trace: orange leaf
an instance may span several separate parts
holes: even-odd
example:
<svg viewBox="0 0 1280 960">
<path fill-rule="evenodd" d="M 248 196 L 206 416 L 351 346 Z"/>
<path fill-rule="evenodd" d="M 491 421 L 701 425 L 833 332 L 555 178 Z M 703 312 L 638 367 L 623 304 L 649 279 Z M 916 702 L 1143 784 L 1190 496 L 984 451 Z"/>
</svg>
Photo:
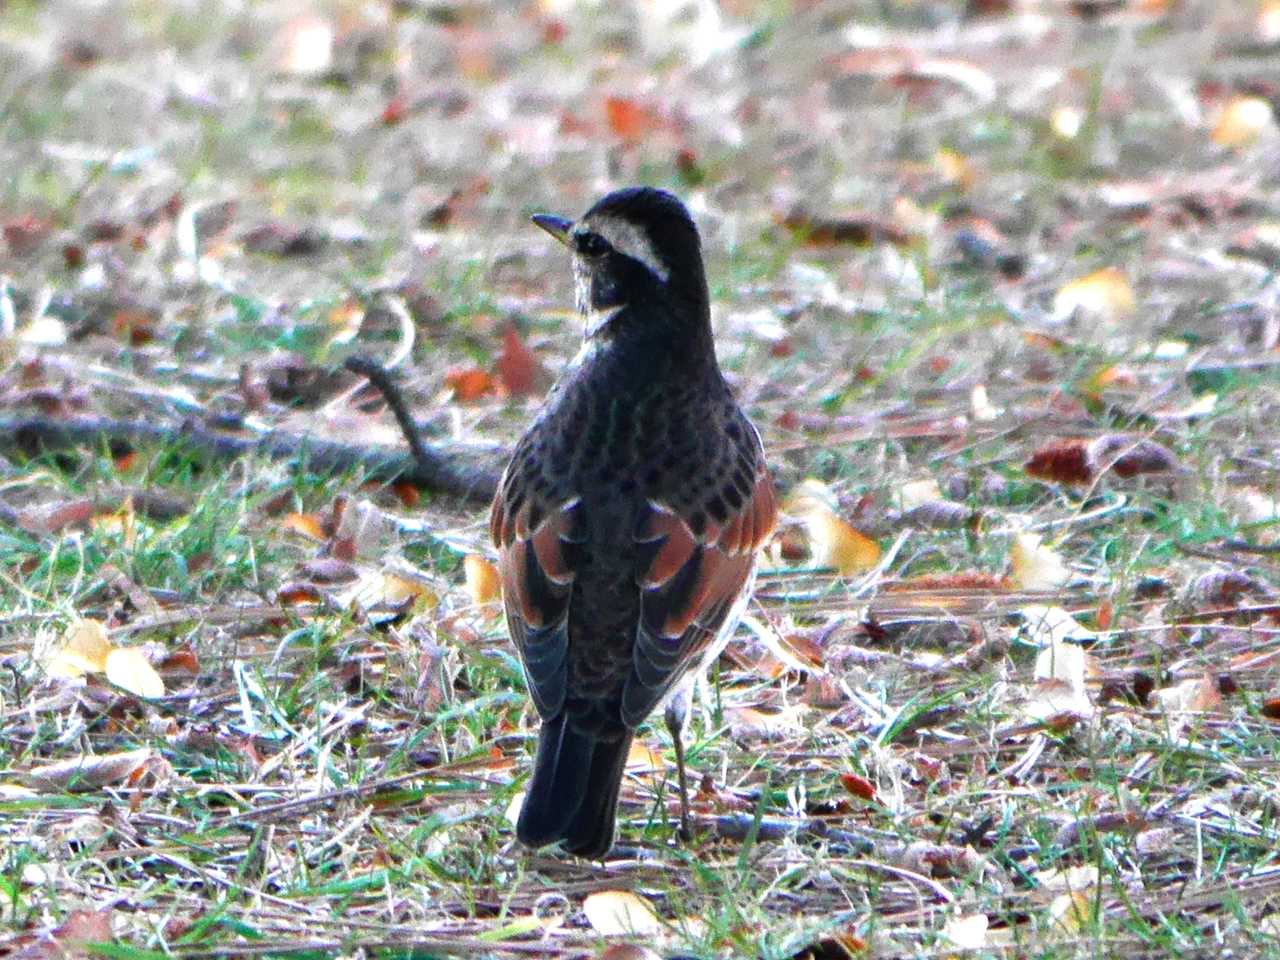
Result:
<svg viewBox="0 0 1280 960">
<path fill-rule="evenodd" d="M 653 109 L 629 98 L 612 96 L 605 99 L 605 109 L 610 129 L 621 139 L 633 142 L 643 140 L 662 126 L 662 119 Z"/>
<path fill-rule="evenodd" d="M 835 499 L 825 485 L 818 481 L 810 479 L 803 482 L 789 500 L 789 508 L 803 520 L 808 534 L 813 562 L 818 565 L 833 567 L 841 576 L 850 576 L 873 568 L 880 559 L 881 551 L 878 543 L 858 531 L 835 514 L 828 505 Z"/>
<path fill-rule="evenodd" d="M 472 401 L 493 393 L 495 384 L 491 375 L 483 369 L 471 367 L 469 368 L 456 368 L 447 372 L 445 378 L 446 384 L 452 389 L 455 399 L 461 401 Z"/>
<path fill-rule="evenodd" d="M 501 580 L 495 565 L 479 555 L 472 554 L 465 557 L 464 562 L 466 589 L 475 603 L 484 604 L 498 599 L 501 594 Z"/>
<path fill-rule="evenodd" d="M 842 773 L 839 778 L 842 785 L 851 795 L 869 801 L 877 801 L 878 799 L 874 785 L 864 777 L 853 773 Z"/>
<path fill-rule="evenodd" d="M 317 515 L 313 513 L 298 513 L 294 512 L 287 515 L 282 524 L 284 530 L 291 530 L 316 541 L 322 541 L 327 539 L 324 521 Z"/>
</svg>

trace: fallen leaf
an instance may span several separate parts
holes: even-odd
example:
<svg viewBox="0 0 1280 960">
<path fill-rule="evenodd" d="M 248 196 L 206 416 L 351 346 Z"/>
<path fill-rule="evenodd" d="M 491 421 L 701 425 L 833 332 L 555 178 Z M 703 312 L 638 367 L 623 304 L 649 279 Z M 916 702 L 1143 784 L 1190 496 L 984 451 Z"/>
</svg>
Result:
<svg viewBox="0 0 1280 960">
<path fill-rule="evenodd" d="M 1062 586 L 1071 578 L 1071 573 L 1057 553 L 1043 545 L 1041 536 L 1033 533 L 1022 533 L 1016 535 L 1010 549 L 1011 577 L 1015 584 L 1025 590 L 1052 590 Z"/>
<path fill-rule="evenodd" d="M 1092 925 L 1094 916 L 1095 895 L 1092 891 L 1086 890 L 1060 894 L 1049 904 L 1048 914 L 1056 931 L 1060 934 L 1076 935 Z"/>
<path fill-rule="evenodd" d="M 662 960 L 661 956 L 648 948 L 633 944 L 614 944 L 597 955 L 596 960 Z"/>
<path fill-rule="evenodd" d="M 870 781 L 859 775 L 852 773 L 842 773 L 839 778 L 842 786 L 852 795 L 868 801 L 878 801 L 876 789 Z"/>
<path fill-rule="evenodd" d="M 496 362 L 497 379 L 509 396 L 537 396 L 542 394 L 549 384 L 550 376 L 536 356 L 524 343 L 513 325 L 508 325 L 503 334 L 503 348 Z"/>
<path fill-rule="evenodd" d="M 325 522 L 317 513 L 288 513 L 282 522 L 282 529 L 289 531 L 293 531 L 315 541 L 324 541 L 327 537 Z"/>
<path fill-rule="evenodd" d="M 1084 110 L 1073 106 L 1059 106 L 1053 110 L 1050 116 L 1050 127 L 1056 136 L 1065 140 L 1074 140 L 1083 129 L 1087 116 Z"/>
<path fill-rule="evenodd" d="M 942 932 L 943 937 L 956 947 L 966 950 L 981 950 L 987 945 L 987 933 L 990 919 L 984 914 L 980 914 L 962 915 L 949 918 Z"/>
<path fill-rule="evenodd" d="M 1078 312 L 1102 321 L 1112 322 L 1128 318 L 1136 310 L 1136 298 L 1128 279 L 1120 270 L 1114 267 L 1106 267 L 1064 285 L 1054 298 L 1053 313 L 1060 318 L 1066 318 Z"/>
<path fill-rule="evenodd" d="M 1024 472 L 1035 478 L 1063 484 L 1084 485 L 1090 483 L 1094 475 L 1087 442 L 1082 439 L 1054 440 L 1037 449 L 1023 465 Z"/>
<path fill-rule="evenodd" d="M 1245 147 L 1254 143 L 1263 132 L 1273 125 L 1274 117 L 1272 106 L 1268 100 L 1257 96 L 1240 95 L 1232 98 L 1225 106 L 1210 135 L 1212 142 L 1220 146 L 1235 148 Z"/>
<path fill-rule="evenodd" d="M 810 479 L 803 482 L 788 500 L 788 509 L 801 518 L 807 531 L 812 559 L 815 565 L 834 568 L 841 576 L 851 576 L 873 568 L 880 559 L 881 551 L 878 543 L 858 531 L 835 514 L 828 504 L 834 502 L 834 498 L 825 485 L 818 481 Z"/>
<path fill-rule="evenodd" d="M 76 678 L 91 673 L 105 672 L 107 659 L 112 649 L 105 626 L 97 620 L 85 619 L 76 622 L 69 629 L 63 646 L 46 662 L 45 669 L 49 675 Z"/>
<path fill-rule="evenodd" d="M 165 696 L 165 687 L 162 679 L 140 650 L 136 647 L 115 648 L 106 656 L 105 671 L 106 678 L 116 686 L 143 698 L 153 699 Z"/>
<path fill-rule="evenodd" d="M 1090 445 L 1088 453 L 1090 462 L 1095 472 L 1111 471 L 1119 477 L 1127 478 L 1140 474 L 1174 471 L 1180 467 L 1178 460 L 1167 448 L 1150 439 L 1119 434 L 1109 434 L 1095 439 Z"/>
<path fill-rule="evenodd" d="M 483 369 L 473 367 L 471 368 L 457 368 L 447 371 L 445 377 L 446 385 L 452 390 L 454 399 L 464 402 L 472 401 L 493 393 L 495 384 L 491 375 Z"/>
<path fill-rule="evenodd" d="M 1223 702 L 1218 683 L 1214 677 L 1207 673 L 1201 677 L 1185 680 L 1173 686 L 1155 691 L 1153 697 L 1161 708 L 1170 713 L 1193 713 L 1214 712 L 1221 708 Z"/>
<path fill-rule="evenodd" d="M 332 65 L 335 34 L 333 26 L 326 20 L 314 15 L 305 14 L 289 21 L 277 36 L 277 67 L 281 72 L 303 77 L 314 77 L 326 73 Z"/>
<path fill-rule="evenodd" d="M 663 126 L 662 118 L 655 109 L 634 99 L 620 96 L 610 96 L 605 99 L 605 110 L 610 129 L 622 140 L 630 142 L 640 142 L 658 130 Z"/>
<path fill-rule="evenodd" d="M 582 908 L 591 926 L 596 932 L 606 936 L 629 934 L 653 934 L 660 931 L 661 924 L 649 903 L 634 892 L 622 890 L 606 890 L 589 895 L 584 899 Z"/>
<path fill-rule="evenodd" d="M 150 747 L 112 754 L 80 756 L 39 767 L 26 772 L 22 777 L 33 787 L 43 791 L 90 790 L 125 781 L 148 764 L 157 755 Z"/>
<path fill-rule="evenodd" d="M 938 481 L 932 477 L 920 480 L 907 482 L 901 485 L 898 490 L 898 499 L 900 508 L 904 511 L 909 511 L 914 508 L 930 502 L 944 499 Z"/>
<path fill-rule="evenodd" d="M 478 604 L 485 604 L 499 599 L 501 595 L 501 579 L 496 566 L 483 557 L 475 554 L 465 556 L 464 565 L 466 588 L 473 601 Z"/>
</svg>

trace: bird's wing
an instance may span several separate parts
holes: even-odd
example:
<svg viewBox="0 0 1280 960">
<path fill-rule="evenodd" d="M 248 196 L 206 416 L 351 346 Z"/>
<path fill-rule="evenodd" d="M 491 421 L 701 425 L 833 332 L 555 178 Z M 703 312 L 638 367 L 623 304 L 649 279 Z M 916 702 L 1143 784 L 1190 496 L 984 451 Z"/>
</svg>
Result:
<svg viewBox="0 0 1280 960">
<path fill-rule="evenodd" d="M 531 694 L 540 715 L 545 719 L 556 715 L 563 706 L 566 692 L 567 625 L 569 596 L 574 575 L 574 545 L 580 541 L 581 510 L 577 497 L 553 503 L 525 482 L 514 461 L 499 486 L 490 510 L 490 534 L 498 549 L 503 598 L 510 632 L 522 660 Z"/>
<path fill-rule="evenodd" d="M 683 513 L 661 503 L 651 502 L 636 531 L 643 559 L 638 578 L 641 591 L 641 617 L 637 632 L 632 672 L 623 691 L 622 717 L 627 726 L 636 727 L 696 662 L 725 626 L 754 569 L 756 552 L 772 532 L 776 518 L 775 490 L 757 445 L 754 477 L 747 491 L 728 481 L 697 508 Z"/>
</svg>

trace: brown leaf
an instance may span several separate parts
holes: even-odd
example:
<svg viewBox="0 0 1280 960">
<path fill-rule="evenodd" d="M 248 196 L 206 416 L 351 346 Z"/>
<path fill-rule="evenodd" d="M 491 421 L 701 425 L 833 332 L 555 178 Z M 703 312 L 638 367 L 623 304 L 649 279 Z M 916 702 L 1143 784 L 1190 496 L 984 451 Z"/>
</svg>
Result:
<svg viewBox="0 0 1280 960">
<path fill-rule="evenodd" d="M 1099 437 L 1089 445 L 1089 460 L 1095 472 L 1109 469 L 1121 478 L 1128 478 L 1139 474 L 1165 472 L 1178 469 L 1179 464 L 1175 456 L 1166 448 L 1152 440 L 1116 434 Z"/>
<path fill-rule="evenodd" d="M 57 927 L 19 936 L 6 945 L 14 950 L 3 949 L 3 955 L 18 960 L 79 960 L 93 956 L 87 948 L 88 944 L 110 942 L 113 938 L 110 910 L 104 909 L 99 911 L 89 910 L 76 910 L 69 913 L 64 921 Z"/>
<path fill-rule="evenodd" d="M 10 252 L 14 256 L 25 256 L 35 252 L 53 229 L 53 222 L 28 212 L 5 222 L 2 229 L 3 236 Z"/>
<path fill-rule="evenodd" d="M 276 593 L 276 601 L 283 606 L 294 606 L 309 603 L 320 603 L 323 599 L 323 594 L 315 584 L 304 582 L 292 582 L 281 586 Z"/>
<path fill-rule="evenodd" d="M 496 362 L 497 380 L 509 396 L 539 396 L 544 393 L 550 381 L 550 376 L 536 356 L 524 343 L 513 325 L 508 325 L 503 334 L 503 348 Z"/>
<path fill-rule="evenodd" d="M 75 757 L 32 769 L 23 775 L 23 779 L 35 789 L 52 792 L 68 790 L 91 790 L 125 781 L 159 757 L 151 748 L 144 748 L 120 753 Z"/>
<path fill-rule="evenodd" d="M 1053 441 L 1037 449 L 1022 467 L 1027 474 L 1038 479 L 1067 484 L 1084 485 L 1093 480 L 1093 470 L 1086 441 L 1079 439 Z"/>
<path fill-rule="evenodd" d="M 888 592 L 961 590 L 1010 590 L 1013 585 L 1008 577 L 980 571 L 961 571 L 950 574 L 925 574 L 903 580 L 886 583 L 882 589 Z"/>
<path fill-rule="evenodd" d="M 781 218 L 780 224 L 806 245 L 819 247 L 849 244 L 857 246 L 867 246 L 878 243 L 886 242 L 901 246 L 909 245 L 913 239 L 908 233 L 891 221 L 868 214 L 854 214 L 843 217 L 825 217 L 812 215 L 797 207 Z"/>
<path fill-rule="evenodd" d="M 329 241 L 327 235 L 315 227 L 296 227 L 273 222 L 266 222 L 249 229 L 240 236 L 240 241 L 246 251 L 280 257 L 294 257 L 311 256 L 321 251 Z"/>
<path fill-rule="evenodd" d="M 20 527 L 30 533 L 37 535 L 48 535 L 58 533 L 69 527 L 86 525 L 93 517 L 97 511 L 97 505 L 92 498 L 83 498 L 78 500 L 28 507 L 19 511 L 17 521 Z"/>
<path fill-rule="evenodd" d="M 1263 717 L 1272 720 L 1280 721 L 1280 697 L 1274 696 L 1266 699 L 1260 707 L 1260 712 Z"/>
<path fill-rule="evenodd" d="M 320 557 L 307 562 L 302 565 L 301 571 L 317 583 L 344 583 L 356 580 L 360 572 L 350 563 L 345 560 L 334 557 Z"/>
<path fill-rule="evenodd" d="M 1244 595 L 1266 595 L 1268 591 L 1265 584 L 1247 573 L 1235 570 L 1214 570 L 1201 575 L 1191 582 L 1187 592 L 1192 600 L 1216 606 L 1230 606 L 1238 603 Z"/>
<path fill-rule="evenodd" d="M 199 661 L 195 652 L 190 647 L 184 647 L 166 654 L 160 663 L 158 669 L 163 671 L 185 673 L 196 675 L 200 673 Z"/>
</svg>

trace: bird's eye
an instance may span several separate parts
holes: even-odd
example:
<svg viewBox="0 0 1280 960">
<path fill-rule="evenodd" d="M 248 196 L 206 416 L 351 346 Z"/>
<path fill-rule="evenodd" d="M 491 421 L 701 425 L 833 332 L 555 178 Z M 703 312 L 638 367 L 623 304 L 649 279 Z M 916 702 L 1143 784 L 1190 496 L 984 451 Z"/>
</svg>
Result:
<svg viewBox="0 0 1280 960">
<path fill-rule="evenodd" d="M 599 234 L 592 232 L 585 232 L 575 237 L 575 249 L 582 255 L 590 257 L 598 257 L 604 255 L 610 248 L 608 242 Z"/>
</svg>

